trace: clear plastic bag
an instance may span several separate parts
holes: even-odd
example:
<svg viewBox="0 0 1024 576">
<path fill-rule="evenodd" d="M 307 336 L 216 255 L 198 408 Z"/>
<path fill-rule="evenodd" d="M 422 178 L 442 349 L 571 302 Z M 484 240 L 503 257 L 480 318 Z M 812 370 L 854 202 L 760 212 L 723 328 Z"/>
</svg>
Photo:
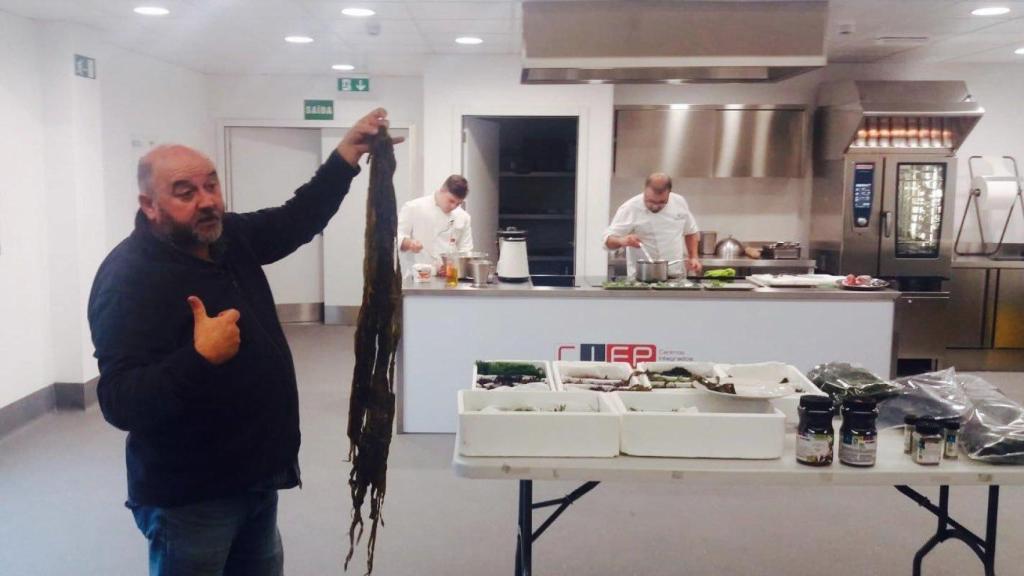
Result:
<svg viewBox="0 0 1024 576">
<path fill-rule="evenodd" d="M 837 406 L 844 400 L 851 397 L 870 397 L 880 401 L 898 394 L 900 388 L 892 382 L 883 379 L 861 366 L 844 362 L 831 362 L 815 366 L 807 375 L 808 379 L 824 392 L 830 395 Z"/>
<path fill-rule="evenodd" d="M 897 395 L 884 401 L 879 408 L 878 426 L 883 428 L 903 425 L 905 414 L 941 418 L 957 417 L 962 424 L 959 436 L 959 444 L 970 458 L 991 463 L 1024 464 L 1024 407 L 1007 397 L 995 386 L 977 376 L 956 373 L 954 368 L 897 379 L 895 383 L 901 389 Z"/>
<path fill-rule="evenodd" d="M 898 394 L 890 398 L 880 405 L 878 423 L 879 428 L 886 428 L 904 425 L 904 417 L 909 414 L 920 416 L 930 416 L 936 418 L 958 418 L 962 420 L 971 406 L 963 388 L 958 384 L 958 377 L 953 367 L 945 370 L 900 378 L 894 381 L 899 390 Z"/>
<path fill-rule="evenodd" d="M 1005 396 L 994 386 L 982 379 L 974 376 L 961 375 L 957 378 L 972 406 L 968 413 L 961 430 L 960 443 L 970 458 L 993 463 L 1010 464 L 1024 464 L 1024 409 L 1021 405 Z"/>
</svg>

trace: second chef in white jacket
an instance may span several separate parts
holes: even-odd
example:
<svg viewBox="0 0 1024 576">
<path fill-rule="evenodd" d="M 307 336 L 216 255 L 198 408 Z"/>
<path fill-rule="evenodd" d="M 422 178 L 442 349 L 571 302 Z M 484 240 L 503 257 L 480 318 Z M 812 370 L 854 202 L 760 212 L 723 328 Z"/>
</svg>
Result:
<svg viewBox="0 0 1024 576">
<path fill-rule="evenodd" d="M 469 192 L 467 179 L 459 175 L 450 175 L 435 193 L 406 202 L 399 211 L 398 222 L 398 241 L 402 257 L 401 262 L 403 271 L 411 270 L 413 264 L 422 263 L 431 264 L 436 270 L 441 261 L 441 256 L 450 250 L 454 239 L 454 249 L 458 252 L 473 251 L 473 241 L 469 214 L 461 207 Z"/>
</svg>

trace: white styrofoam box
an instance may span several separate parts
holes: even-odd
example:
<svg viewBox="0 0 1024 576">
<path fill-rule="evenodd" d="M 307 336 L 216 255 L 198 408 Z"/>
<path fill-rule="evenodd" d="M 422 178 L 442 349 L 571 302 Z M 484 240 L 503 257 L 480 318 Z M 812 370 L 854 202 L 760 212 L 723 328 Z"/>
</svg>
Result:
<svg viewBox="0 0 1024 576">
<path fill-rule="evenodd" d="M 721 376 L 713 362 L 707 362 L 680 361 L 682 362 L 643 362 L 637 364 L 637 371 L 641 373 L 638 377 L 639 381 L 645 386 L 650 387 L 657 392 L 677 392 L 695 390 L 691 383 L 684 383 L 662 388 L 654 387 L 654 385 L 646 374 L 649 371 L 657 372 L 669 370 L 677 367 L 681 367 L 696 375 L 705 376 Z"/>
<path fill-rule="evenodd" d="M 545 380 L 547 384 L 546 390 L 539 386 L 530 385 L 526 385 L 515 387 L 503 387 L 492 390 L 488 390 L 477 385 L 479 375 L 476 362 L 473 363 L 473 372 L 471 384 L 471 388 L 486 391 L 514 391 L 518 392 L 533 391 L 551 391 L 555 390 L 550 363 L 546 361 L 499 360 L 481 360 L 485 362 L 512 362 L 531 365 L 542 369 L 545 376 Z"/>
<path fill-rule="evenodd" d="M 621 415 L 620 449 L 623 454 L 642 456 L 711 458 L 762 459 L 780 458 L 783 454 L 785 437 L 785 415 L 766 400 L 754 399 L 731 399 L 709 394 L 654 394 L 642 392 L 617 392 L 611 395 Z"/>
<path fill-rule="evenodd" d="M 723 364 L 715 365 L 718 369 L 733 376 L 743 378 L 759 378 L 771 382 L 778 382 L 787 377 L 797 390 L 795 393 L 771 401 L 773 405 L 785 414 L 787 425 L 794 428 L 799 422 L 798 406 L 800 397 L 804 395 L 813 395 L 828 396 L 815 385 L 795 366 L 779 362 L 766 362 L 760 363 L 727 365 Z"/>
<path fill-rule="evenodd" d="M 643 385 L 635 374 L 635 370 L 630 364 L 622 362 L 565 361 L 556 361 L 552 363 L 556 389 L 568 391 L 575 390 L 582 390 L 589 391 L 584 386 L 570 384 L 566 385 L 563 381 L 565 377 L 591 377 L 626 380 L 628 377 L 630 386 L 637 385 Z"/>
<path fill-rule="evenodd" d="M 619 451 L 619 412 L 607 395 L 590 392 L 551 392 L 459 390 L 458 398 L 459 453 L 468 456 L 546 457 L 615 457 Z M 530 407 L 544 411 L 484 411 L 490 408 L 512 409 Z M 552 411 L 565 405 L 565 411 Z"/>
</svg>

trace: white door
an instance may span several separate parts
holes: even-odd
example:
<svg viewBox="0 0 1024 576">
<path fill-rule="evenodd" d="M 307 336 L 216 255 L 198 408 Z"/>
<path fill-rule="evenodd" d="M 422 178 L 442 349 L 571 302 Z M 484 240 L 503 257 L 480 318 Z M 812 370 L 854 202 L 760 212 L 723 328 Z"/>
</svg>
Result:
<svg viewBox="0 0 1024 576">
<path fill-rule="evenodd" d="M 229 127 L 227 137 L 227 161 L 230 172 L 229 209 L 234 212 L 247 212 L 280 205 L 293 196 L 295 190 L 311 178 L 320 164 L 320 129 L 257 127 Z M 282 319 L 319 319 L 319 305 L 324 302 L 323 279 L 323 241 L 320 235 L 289 256 L 264 268 Z M 315 304 L 316 318 L 306 318 L 307 314 L 285 313 L 293 307 L 283 305 L 306 305 L 301 308 L 312 309 Z"/>
<path fill-rule="evenodd" d="M 365 156 L 360 164 L 362 169 L 359 175 L 352 181 L 349 193 L 344 199 L 338 212 L 325 229 L 323 254 L 325 323 L 355 324 L 355 313 L 362 302 L 364 239 L 369 171 Z M 412 143 L 409 138 L 409 129 L 392 128 L 388 131 L 394 137 L 405 137 L 407 141 L 395 147 L 396 170 L 393 180 L 398 208 L 413 197 L 411 155 Z M 321 130 L 320 142 L 320 161 L 325 160 L 336 147 L 348 128 L 331 128 Z"/>
<path fill-rule="evenodd" d="M 497 121 L 467 116 L 463 120 L 463 176 L 467 179 L 470 191 L 466 204 L 466 208 L 471 217 L 475 250 L 486 252 L 496 260 L 496 232 L 498 227 L 499 207 L 499 153 L 500 125 Z"/>
</svg>

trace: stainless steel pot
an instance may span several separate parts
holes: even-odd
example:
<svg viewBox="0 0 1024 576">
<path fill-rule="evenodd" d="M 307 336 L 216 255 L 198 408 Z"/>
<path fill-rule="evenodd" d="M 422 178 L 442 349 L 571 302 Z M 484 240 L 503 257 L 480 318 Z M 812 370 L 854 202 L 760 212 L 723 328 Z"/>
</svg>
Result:
<svg viewBox="0 0 1024 576">
<path fill-rule="evenodd" d="M 487 286 L 494 268 L 491 261 L 482 259 L 475 259 L 470 264 L 470 272 L 473 279 L 472 286 L 481 287 Z"/>
<path fill-rule="evenodd" d="M 636 280 L 642 282 L 648 283 L 653 282 L 665 282 L 668 278 L 668 266 L 681 262 L 681 260 L 675 260 L 671 261 L 663 260 L 652 260 L 638 259 L 636 263 Z"/>
<path fill-rule="evenodd" d="M 727 259 L 734 259 L 743 258 L 745 254 L 743 244 L 731 236 L 721 241 L 716 245 L 715 254 L 718 258 Z"/>
<path fill-rule="evenodd" d="M 458 271 L 458 277 L 461 279 L 473 279 L 474 277 L 471 263 L 475 260 L 487 260 L 488 256 L 487 253 L 483 252 L 474 251 L 472 252 L 458 252 L 456 263 Z"/>
</svg>

